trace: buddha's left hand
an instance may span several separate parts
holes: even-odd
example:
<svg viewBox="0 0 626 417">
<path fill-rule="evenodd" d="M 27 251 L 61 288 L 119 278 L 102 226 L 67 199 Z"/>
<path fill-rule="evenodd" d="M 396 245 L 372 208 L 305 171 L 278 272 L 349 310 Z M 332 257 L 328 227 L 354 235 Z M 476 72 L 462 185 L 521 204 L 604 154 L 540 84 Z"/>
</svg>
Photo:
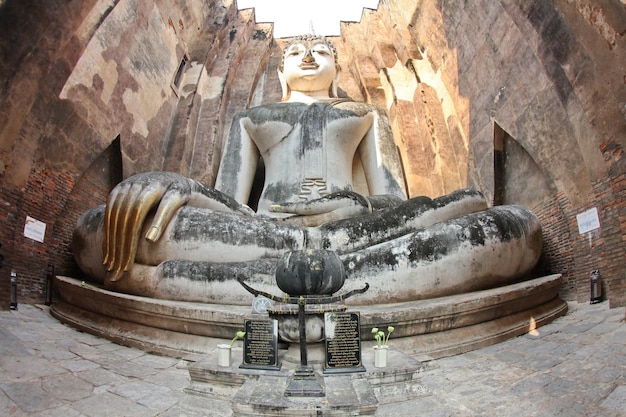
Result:
<svg viewBox="0 0 626 417">
<path fill-rule="evenodd" d="M 366 197 L 355 192 L 349 191 L 341 191 L 314 200 L 301 202 L 277 204 L 270 206 L 270 211 L 291 214 L 295 215 L 281 220 L 289 223 L 302 226 L 315 227 L 331 221 L 335 221 L 364 215 L 372 212 L 372 206 Z"/>
</svg>

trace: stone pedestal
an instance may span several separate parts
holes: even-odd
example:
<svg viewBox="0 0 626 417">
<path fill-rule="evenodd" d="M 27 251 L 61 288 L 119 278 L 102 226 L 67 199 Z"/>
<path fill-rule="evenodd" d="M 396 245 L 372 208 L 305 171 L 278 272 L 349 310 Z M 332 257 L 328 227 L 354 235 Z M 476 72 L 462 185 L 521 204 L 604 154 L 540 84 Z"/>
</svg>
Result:
<svg viewBox="0 0 626 417">
<path fill-rule="evenodd" d="M 299 417 L 325 415 L 374 415 L 379 405 L 395 401 L 403 401 L 426 394 L 425 388 L 420 382 L 421 375 L 428 370 L 433 369 L 433 365 L 428 362 L 422 362 L 392 347 L 389 348 L 388 366 L 383 369 L 374 367 L 374 349 L 368 346 L 363 348 L 363 361 L 366 371 L 358 373 L 321 375 L 319 365 L 312 365 L 325 389 L 323 401 L 317 398 L 292 397 L 284 394 L 296 367 L 285 361 L 281 371 L 257 371 L 241 370 L 235 367 L 227 368 L 218 367 L 214 355 L 210 355 L 196 362 L 190 361 L 188 365 L 191 382 L 190 386 L 186 389 L 188 393 L 229 400 L 235 416 L 259 416 L 268 415 L 295 416 Z"/>
<path fill-rule="evenodd" d="M 411 355 L 427 355 L 435 358 L 457 354 L 493 344 L 528 332 L 545 324 L 566 313 L 568 305 L 558 297 L 561 275 L 551 275 L 493 289 L 427 300 L 389 304 L 352 305 L 350 309 L 360 312 L 362 338 L 370 338 L 371 327 L 386 328 L 390 325 L 397 327 L 390 342 L 392 346 Z M 122 344 L 181 358 L 190 353 L 207 354 L 219 343 L 229 342 L 248 317 L 253 317 L 250 306 L 239 306 L 159 300 L 112 292 L 91 284 L 83 285 L 79 279 L 57 276 L 54 284 L 61 298 L 51 306 L 51 313 L 62 321 L 88 332 Z M 364 352 L 368 342 L 364 340 Z"/>
</svg>

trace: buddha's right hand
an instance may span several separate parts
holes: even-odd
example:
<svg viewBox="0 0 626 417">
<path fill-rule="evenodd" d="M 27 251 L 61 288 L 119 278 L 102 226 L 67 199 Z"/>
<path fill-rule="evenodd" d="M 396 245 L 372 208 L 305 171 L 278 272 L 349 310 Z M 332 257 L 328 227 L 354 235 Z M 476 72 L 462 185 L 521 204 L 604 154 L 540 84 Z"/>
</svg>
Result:
<svg viewBox="0 0 626 417">
<path fill-rule="evenodd" d="M 104 255 L 103 264 L 107 272 L 107 279 L 113 282 L 121 279 L 125 271 L 128 271 L 134 262 L 142 229 L 147 215 L 157 207 L 154 218 L 145 236 L 148 241 L 155 242 L 160 238 L 165 228 L 180 207 L 187 204 L 219 210 L 236 212 L 246 215 L 253 214 L 252 210 L 226 195 L 179 174 L 167 172 L 150 172 L 136 175 L 124 180 L 113 189 L 108 198 L 105 210 L 104 223 Z"/>
</svg>

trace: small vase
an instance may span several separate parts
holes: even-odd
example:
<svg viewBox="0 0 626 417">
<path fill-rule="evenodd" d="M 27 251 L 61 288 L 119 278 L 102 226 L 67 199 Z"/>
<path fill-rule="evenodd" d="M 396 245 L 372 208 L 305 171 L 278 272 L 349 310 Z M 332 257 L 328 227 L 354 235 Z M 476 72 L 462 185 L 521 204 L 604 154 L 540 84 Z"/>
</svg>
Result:
<svg viewBox="0 0 626 417">
<path fill-rule="evenodd" d="M 218 349 L 218 365 L 221 367 L 230 367 L 231 363 L 231 346 L 228 344 L 219 344 L 217 345 Z"/>
<path fill-rule="evenodd" d="M 387 360 L 388 346 L 375 346 L 374 349 L 374 366 L 378 368 L 382 368 L 386 367 L 387 363 Z"/>
</svg>

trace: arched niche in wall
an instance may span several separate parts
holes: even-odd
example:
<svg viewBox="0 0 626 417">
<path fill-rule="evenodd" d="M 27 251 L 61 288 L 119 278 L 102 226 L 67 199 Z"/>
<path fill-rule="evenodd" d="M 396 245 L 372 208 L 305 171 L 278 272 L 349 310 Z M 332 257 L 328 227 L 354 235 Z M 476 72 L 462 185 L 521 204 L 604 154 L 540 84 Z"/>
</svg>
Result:
<svg viewBox="0 0 626 417">
<path fill-rule="evenodd" d="M 496 123 L 494 124 L 494 205 L 509 204 L 517 204 L 532 208 L 537 206 L 545 200 L 551 198 L 555 195 L 555 188 L 532 157 L 521 144 L 505 131 Z"/>
<path fill-rule="evenodd" d="M 104 204 L 108 195 L 114 186 L 122 181 L 122 160 L 120 142 L 120 135 L 96 158 L 82 174 L 76 182 L 65 203 L 63 210 L 63 218 L 56 222 L 53 234 L 58 241 L 56 243 L 58 250 L 56 258 L 50 261 L 57 266 L 56 273 L 72 276 L 82 276 L 74 262 L 71 249 L 72 236 L 78 217 L 88 209 L 99 204 Z"/>
</svg>

